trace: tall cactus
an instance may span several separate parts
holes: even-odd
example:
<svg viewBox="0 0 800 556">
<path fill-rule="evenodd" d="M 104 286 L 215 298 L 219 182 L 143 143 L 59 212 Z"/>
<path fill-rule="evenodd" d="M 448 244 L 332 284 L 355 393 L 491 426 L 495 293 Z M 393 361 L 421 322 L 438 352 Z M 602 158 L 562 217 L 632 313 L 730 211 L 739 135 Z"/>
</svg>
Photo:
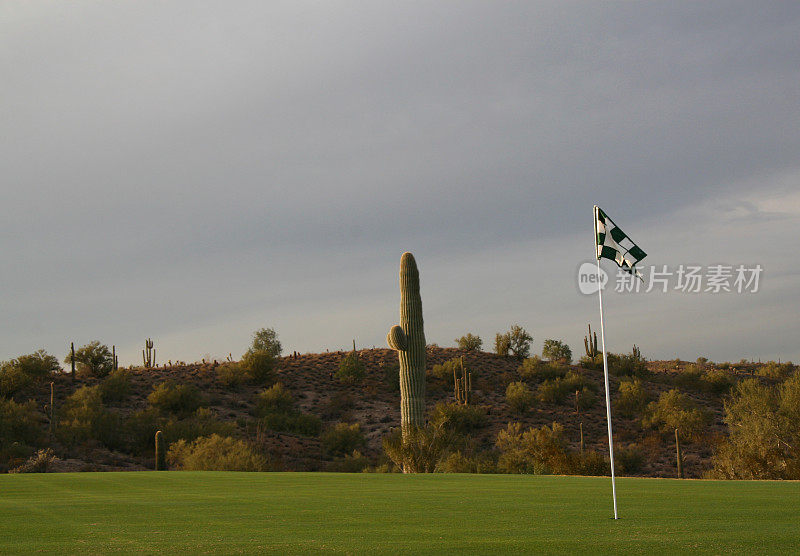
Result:
<svg viewBox="0 0 800 556">
<path fill-rule="evenodd" d="M 166 448 L 164 439 L 162 431 L 158 430 L 155 435 L 155 471 L 166 470 Z"/>
<path fill-rule="evenodd" d="M 415 260 L 411 253 L 407 252 L 401 256 L 399 280 L 401 296 L 400 307 L 400 324 L 392 327 L 387 336 L 387 342 L 390 347 L 398 352 L 400 371 L 401 411 L 401 425 L 404 432 L 411 426 L 419 427 L 424 426 L 425 395 L 426 345 L 423 327 L 422 305 L 420 293 L 419 274 Z"/>
</svg>

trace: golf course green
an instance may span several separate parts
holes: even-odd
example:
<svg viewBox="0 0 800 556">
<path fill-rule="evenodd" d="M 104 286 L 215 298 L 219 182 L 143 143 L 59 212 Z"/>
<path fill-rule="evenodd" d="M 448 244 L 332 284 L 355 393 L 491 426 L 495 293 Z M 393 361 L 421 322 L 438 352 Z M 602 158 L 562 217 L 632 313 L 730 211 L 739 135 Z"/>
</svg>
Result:
<svg viewBox="0 0 800 556">
<path fill-rule="evenodd" d="M 790 553 L 800 548 L 800 482 L 737 482 L 623 478 L 617 480 L 620 520 L 613 521 L 610 478 L 551 476 L 430 474 L 426 475 L 376 474 L 183 472 L 127 472 L 0 475 L 0 553 L 95 553 L 128 552 L 205 553 L 314 552 L 371 553 L 680 553 L 691 552 Z"/>
</svg>

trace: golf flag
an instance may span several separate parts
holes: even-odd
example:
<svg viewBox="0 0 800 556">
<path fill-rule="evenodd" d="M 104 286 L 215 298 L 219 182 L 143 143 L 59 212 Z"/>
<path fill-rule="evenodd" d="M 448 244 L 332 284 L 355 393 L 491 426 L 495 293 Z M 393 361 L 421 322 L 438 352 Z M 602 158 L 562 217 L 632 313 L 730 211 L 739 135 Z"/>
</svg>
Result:
<svg viewBox="0 0 800 556">
<path fill-rule="evenodd" d="M 604 258 L 612 260 L 622 269 L 643 279 L 635 265 L 646 257 L 646 253 L 633 242 L 596 204 L 594 208 L 596 241 L 596 253 L 597 259 Z"/>
</svg>

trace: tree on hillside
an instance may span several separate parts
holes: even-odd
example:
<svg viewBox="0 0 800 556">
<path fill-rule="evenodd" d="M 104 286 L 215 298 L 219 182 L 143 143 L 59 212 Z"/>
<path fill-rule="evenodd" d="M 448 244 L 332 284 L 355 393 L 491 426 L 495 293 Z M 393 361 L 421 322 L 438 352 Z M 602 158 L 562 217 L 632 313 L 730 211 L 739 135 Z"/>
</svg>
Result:
<svg viewBox="0 0 800 556">
<path fill-rule="evenodd" d="M 279 357 L 282 351 L 281 343 L 278 340 L 278 336 L 275 330 L 271 328 L 262 328 L 254 333 L 252 345 L 249 351 L 252 352 L 266 352 L 275 358 Z"/>
<path fill-rule="evenodd" d="M 479 336 L 468 333 L 467 334 L 455 340 L 459 348 L 466 351 L 479 351 L 482 345 L 482 340 Z"/>
<path fill-rule="evenodd" d="M 569 364 L 572 360 L 572 353 L 570 348 L 567 344 L 560 340 L 546 339 L 543 344 L 542 355 L 543 357 L 552 361 L 559 361 Z"/>
<path fill-rule="evenodd" d="M 75 362 L 78 368 L 79 372 L 92 376 L 101 377 L 108 375 L 114 366 L 114 361 L 111 350 L 107 346 L 102 344 L 97 340 L 83 346 L 75 351 Z M 65 363 L 72 364 L 72 355 L 70 352 L 65 359 Z"/>
</svg>

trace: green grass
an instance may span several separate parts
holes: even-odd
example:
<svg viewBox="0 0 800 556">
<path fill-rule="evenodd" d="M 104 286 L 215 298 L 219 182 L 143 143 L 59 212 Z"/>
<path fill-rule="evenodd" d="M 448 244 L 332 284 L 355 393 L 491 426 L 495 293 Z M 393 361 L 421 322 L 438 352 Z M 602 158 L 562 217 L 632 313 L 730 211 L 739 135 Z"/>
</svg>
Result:
<svg viewBox="0 0 800 556">
<path fill-rule="evenodd" d="M 787 553 L 796 551 L 800 531 L 800 482 L 731 482 L 619 478 L 618 483 L 620 521 L 612 520 L 609 478 L 490 475 L 416 475 L 292 473 L 132 472 L 0 476 L 0 552 L 106 553 L 110 552 L 229 553 L 279 552 L 420 553 L 530 553 L 575 552 L 601 553 L 708 552 Z"/>
</svg>

